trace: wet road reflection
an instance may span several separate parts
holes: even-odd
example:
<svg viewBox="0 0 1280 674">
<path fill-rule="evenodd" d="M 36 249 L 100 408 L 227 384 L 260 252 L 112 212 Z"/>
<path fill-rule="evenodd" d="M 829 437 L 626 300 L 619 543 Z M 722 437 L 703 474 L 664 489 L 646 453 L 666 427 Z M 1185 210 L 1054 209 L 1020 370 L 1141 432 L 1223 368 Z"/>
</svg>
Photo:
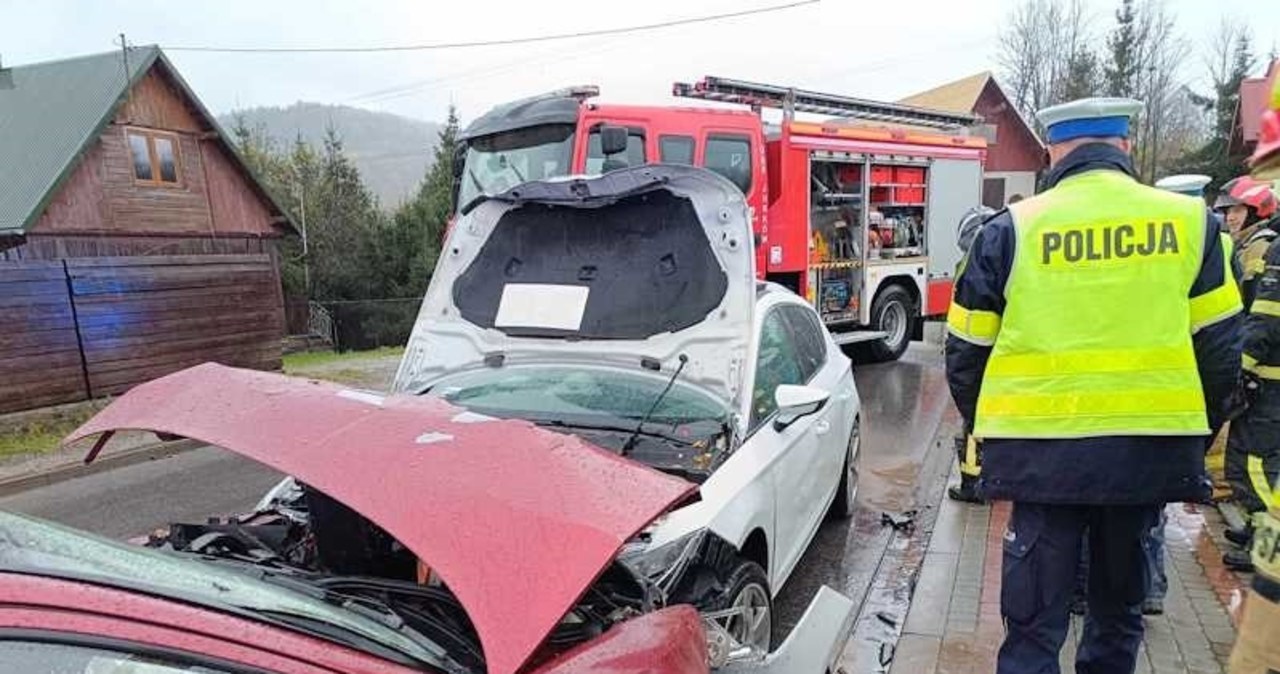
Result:
<svg viewBox="0 0 1280 674">
<path fill-rule="evenodd" d="M 895 582 L 883 565 L 890 547 L 906 549 L 910 536 L 894 534 L 893 528 L 881 524 L 882 513 L 902 513 L 934 506 L 941 487 L 936 474 L 950 465 L 949 450 L 938 443 L 939 424 L 955 422 L 938 345 L 915 343 L 901 361 L 892 363 L 855 366 L 855 375 L 862 402 L 862 425 L 864 432 L 859 466 L 860 480 L 857 512 L 850 521 L 825 523 L 774 604 L 783 634 L 791 629 L 818 588 L 827 584 L 854 599 L 872 630 L 878 624 L 885 632 L 897 629 L 906 610 L 896 617 L 898 603 L 905 603 L 904 583 Z M 876 582 L 878 573 L 885 582 Z"/>
</svg>

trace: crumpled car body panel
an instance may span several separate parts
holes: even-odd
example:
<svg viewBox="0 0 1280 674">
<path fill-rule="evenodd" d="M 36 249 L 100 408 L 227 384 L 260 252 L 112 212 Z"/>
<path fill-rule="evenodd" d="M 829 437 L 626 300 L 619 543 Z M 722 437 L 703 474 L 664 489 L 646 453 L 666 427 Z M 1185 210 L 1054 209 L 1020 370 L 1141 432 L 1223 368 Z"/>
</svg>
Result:
<svg viewBox="0 0 1280 674">
<path fill-rule="evenodd" d="M 537 669 L 534 674 L 703 674 L 708 672 L 706 639 L 699 613 L 689 605 L 681 605 L 646 614 L 618 624 L 600 636 L 561 655 Z"/>
<path fill-rule="evenodd" d="M 689 496 L 696 486 L 593 447 L 574 437 L 551 432 L 522 421 L 494 420 L 461 410 L 435 398 L 354 391 L 338 385 L 205 363 L 133 388 L 69 436 L 69 441 L 118 430 L 143 430 L 195 439 L 239 454 L 291 475 L 336 499 L 386 530 L 438 573 L 462 603 L 480 636 L 489 672 L 510 674 L 521 668 L 550 631 L 613 559 L 622 544 L 664 511 Z"/>
</svg>

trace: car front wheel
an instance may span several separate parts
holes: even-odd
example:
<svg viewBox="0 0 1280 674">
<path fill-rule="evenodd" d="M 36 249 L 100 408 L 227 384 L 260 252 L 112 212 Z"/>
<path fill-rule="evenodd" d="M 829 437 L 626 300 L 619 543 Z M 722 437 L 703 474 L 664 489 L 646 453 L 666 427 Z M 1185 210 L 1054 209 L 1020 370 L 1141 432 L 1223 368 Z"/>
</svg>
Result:
<svg viewBox="0 0 1280 674">
<path fill-rule="evenodd" d="M 858 482 L 857 460 L 860 444 L 860 419 L 855 416 L 845 457 L 839 485 L 829 512 L 833 518 L 842 519 L 847 519 L 853 516 L 855 511 Z"/>
<path fill-rule="evenodd" d="M 768 579 L 764 569 L 752 561 L 740 560 L 725 580 L 724 590 L 716 604 L 709 612 L 721 616 L 716 619 L 737 643 L 753 647 L 761 652 L 768 652 L 772 644 L 773 608 Z"/>
</svg>

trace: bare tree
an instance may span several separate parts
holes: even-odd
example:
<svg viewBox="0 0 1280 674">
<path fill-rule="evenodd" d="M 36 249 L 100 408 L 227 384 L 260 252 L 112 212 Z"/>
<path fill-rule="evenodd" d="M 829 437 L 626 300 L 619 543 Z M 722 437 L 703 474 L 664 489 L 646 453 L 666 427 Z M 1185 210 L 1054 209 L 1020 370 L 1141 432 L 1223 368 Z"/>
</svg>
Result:
<svg viewBox="0 0 1280 674">
<path fill-rule="evenodd" d="M 1024 0 L 1009 13 L 1000 34 L 997 57 L 1003 81 L 1007 84 L 1015 105 L 1029 117 L 1038 109 L 1062 101 L 1064 94 L 1077 88 L 1067 84 L 1080 69 L 1079 59 L 1090 50 L 1089 18 L 1083 0 Z"/>
<path fill-rule="evenodd" d="M 1147 0 L 1136 7 L 1136 28 L 1133 45 L 1135 90 L 1131 94 L 1145 103 L 1145 111 L 1137 120 L 1135 136 L 1135 161 L 1140 173 L 1153 182 L 1161 170 L 1172 162 L 1176 155 L 1164 140 L 1169 134 L 1184 135 L 1188 128 L 1170 128 L 1173 122 L 1187 122 L 1186 118 L 1175 118 L 1168 113 L 1177 108 L 1177 99 L 1184 91 L 1182 65 L 1190 54 L 1190 43 L 1177 32 L 1174 19 L 1167 10 L 1164 0 Z"/>
</svg>

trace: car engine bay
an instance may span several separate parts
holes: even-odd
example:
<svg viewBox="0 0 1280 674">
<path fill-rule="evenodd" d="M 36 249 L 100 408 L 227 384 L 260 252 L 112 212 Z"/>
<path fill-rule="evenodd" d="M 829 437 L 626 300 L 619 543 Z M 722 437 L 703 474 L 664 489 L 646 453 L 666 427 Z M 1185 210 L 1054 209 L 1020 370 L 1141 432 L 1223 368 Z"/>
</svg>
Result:
<svg viewBox="0 0 1280 674">
<path fill-rule="evenodd" d="M 392 536 L 365 517 L 323 493 L 290 479 L 269 494 L 254 513 L 238 517 L 212 518 L 203 524 L 175 523 L 148 536 L 145 546 L 199 556 L 205 561 L 242 566 L 247 573 L 317 594 L 327 601 L 387 620 L 399 621 L 443 648 L 451 659 L 470 672 L 485 672 L 485 661 L 479 637 L 464 608 L 445 583 Z M 542 661 L 599 636 L 612 625 L 660 607 L 660 595 L 655 586 L 616 560 L 602 573 L 552 631 L 533 661 Z"/>
</svg>

